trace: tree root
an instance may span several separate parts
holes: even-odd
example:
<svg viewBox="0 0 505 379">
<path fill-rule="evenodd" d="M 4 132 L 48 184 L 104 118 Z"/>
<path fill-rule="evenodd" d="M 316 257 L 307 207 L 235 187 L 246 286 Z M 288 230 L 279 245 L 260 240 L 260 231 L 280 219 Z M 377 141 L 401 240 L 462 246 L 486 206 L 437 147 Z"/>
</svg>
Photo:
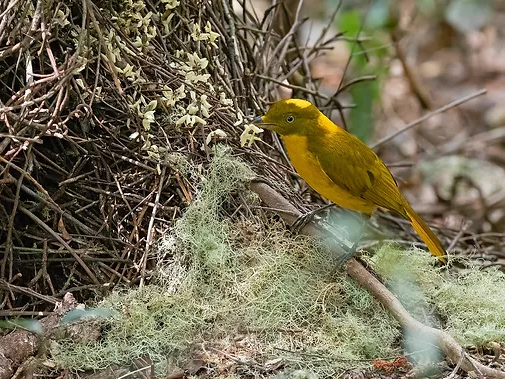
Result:
<svg viewBox="0 0 505 379">
<path fill-rule="evenodd" d="M 352 257 L 345 265 L 346 273 L 358 282 L 374 296 L 393 316 L 400 324 L 403 329 L 416 334 L 428 337 L 435 341 L 441 350 L 453 364 L 460 364 L 460 368 L 467 372 L 473 372 L 480 377 L 496 379 L 505 379 L 505 373 L 485 366 L 467 354 L 462 346 L 451 336 L 442 330 L 427 326 L 413 318 L 394 295 L 362 265 Z M 260 182 L 252 182 L 250 186 L 253 191 L 258 194 L 264 203 L 271 207 L 285 212 L 280 215 L 287 223 L 293 223 L 301 213 L 287 200 L 267 184 Z M 304 235 L 321 236 L 321 231 L 313 223 L 309 223 L 301 231 Z M 341 254 L 345 254 L 344 250 L 339 252 Z"/>
</svg>

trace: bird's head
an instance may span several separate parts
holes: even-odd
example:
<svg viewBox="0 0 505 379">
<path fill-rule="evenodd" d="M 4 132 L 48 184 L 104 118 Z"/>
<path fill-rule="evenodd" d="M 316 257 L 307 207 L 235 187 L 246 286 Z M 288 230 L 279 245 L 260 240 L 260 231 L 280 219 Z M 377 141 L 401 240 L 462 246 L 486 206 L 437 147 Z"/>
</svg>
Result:
<svg viewBox="0 0 505 379">
<path fill-rule="evenodd" d="M 306 100 L 298 99 L 288 99 L 279 101 L 273 104 L 264 116 L 258 117 L 252 122 L 265 129 L 272 130 L 283 136 L 290 135 L 307 135 L 315 130 L 318 126 L 318 121 L 322 114 L 316 107 Z"/>
</svg>

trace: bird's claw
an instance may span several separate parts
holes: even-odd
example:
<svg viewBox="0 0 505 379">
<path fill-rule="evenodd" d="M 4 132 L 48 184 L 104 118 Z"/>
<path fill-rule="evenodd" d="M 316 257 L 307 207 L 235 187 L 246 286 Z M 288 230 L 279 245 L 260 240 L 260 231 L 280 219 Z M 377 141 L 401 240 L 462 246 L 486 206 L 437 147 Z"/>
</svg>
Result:
<svg viewBox="0 0 505 379">
<path fill-rule="evenodd" d="M 308 212 L 298 217 L 295 221 L 291 226 L 290 228 L 293 234 L 298 234 L 302 231 L 304 227 L 312 221 L 317 214 L 335 205 L 333 204 L 329 204 Z"/>
</svg>

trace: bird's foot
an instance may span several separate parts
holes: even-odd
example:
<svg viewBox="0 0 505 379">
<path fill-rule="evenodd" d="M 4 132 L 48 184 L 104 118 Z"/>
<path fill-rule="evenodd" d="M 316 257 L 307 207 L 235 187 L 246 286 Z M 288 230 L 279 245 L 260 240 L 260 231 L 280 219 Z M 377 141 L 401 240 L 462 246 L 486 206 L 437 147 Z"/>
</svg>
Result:
<svg viewBox="0 0 505 379">
<path fill-rule="evenodd" d="M 337 261 L 337 267 L 342 267 L 347 261 L 355 256 L 357 251 L 358 251 L 360 241 L 359 237 L 350 248 L 346 249 L 342 255 Z"/>
<path fill-rule="evenodd" d="M 291 231 L 295 234 L 299 234 L 307 224 L 311 222 L 317 214 L 335 205 L 332 203 L 306 213 L 298 217 L 295 221 L 291 226 Z"/>
<path fill-rule="evenodd" d="M 363 234 L 363 232 L 367 223 L 367 218 L 362 218 L 362 221 L 360 226 L 356 235 L 356 238 L 353 244 L 350 248 L 345 249 L 345 251 L 342 256 L 338 259 L 337 263 L 337 267 L 341 267 L 350 259 L 354 257 L 359 247 Z"/>
</svg>

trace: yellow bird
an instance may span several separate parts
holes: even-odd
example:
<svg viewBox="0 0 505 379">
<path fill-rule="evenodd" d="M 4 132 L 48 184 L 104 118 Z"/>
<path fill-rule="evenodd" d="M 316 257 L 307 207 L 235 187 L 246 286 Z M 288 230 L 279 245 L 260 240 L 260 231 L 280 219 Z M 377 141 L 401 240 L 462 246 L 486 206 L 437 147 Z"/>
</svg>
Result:
<svg viewBox="0 0 505 379">
<path fill-rule="evenodd" d="M 341 207 L 361 212 L 369 216 L 378 208 L 387 209 L 408 220 L 424 242 L 431 253 L 445 263 L 446 253 L 439 240 L 400 192 L 396 182 L 386 165 L 369 147 L 356 137 L 336 125 L 308 101 L 299 99 L 291 99 L 275 102 L 265 115 L 254 120 L 260 127 L 277 132 L 283 140 L 288 156 L 299 175 L 318 193 Z"/>
</svg>

